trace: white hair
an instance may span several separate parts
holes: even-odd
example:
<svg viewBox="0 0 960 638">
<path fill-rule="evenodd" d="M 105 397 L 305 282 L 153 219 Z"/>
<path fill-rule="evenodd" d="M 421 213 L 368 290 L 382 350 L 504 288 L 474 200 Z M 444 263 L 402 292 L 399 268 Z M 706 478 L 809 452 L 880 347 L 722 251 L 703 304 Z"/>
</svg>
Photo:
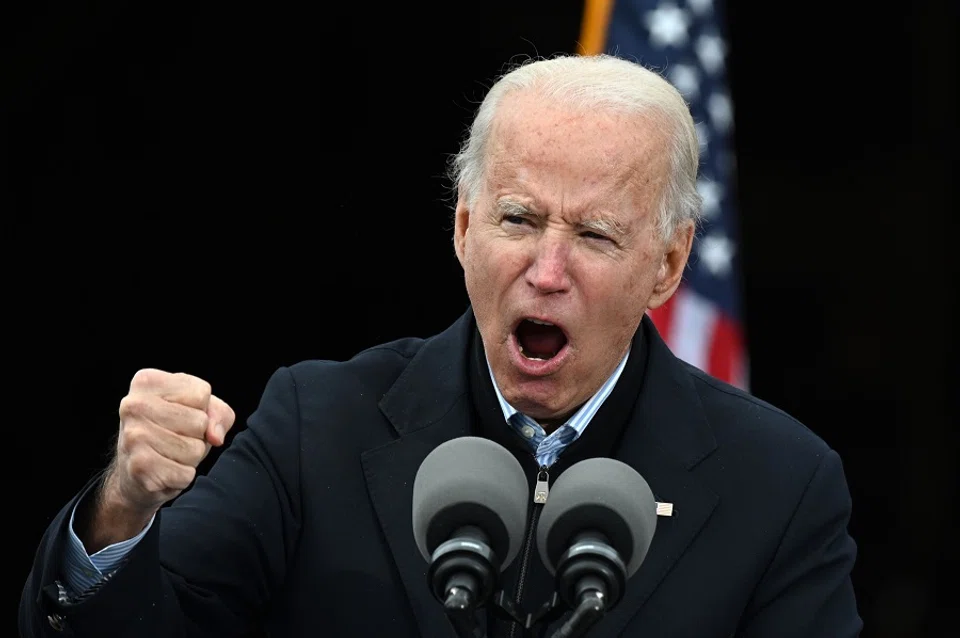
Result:
<svg viewBox="0 0 960 638">
<path fill-rule="evenodd" d="M 689 220 L 696 224 L 700 219 L 702 200 L 697 188 L 700 147 L 693 120 L 686 102 L 674 86 L 656 72 L 631 61 L 607 55 L 582 56 L 564 55 L 548 59 L 527 60 L 501 76 L 491 88 L 481 104 L 459 152 L 451 158 L 449 174 L 456 194 L 462 193 L 471 209 L 475 204 L 483 186 L 486 151 L 497 109 L 506 95 L 514 91 L 532 89 L 545 98 L 556 100 L 575 109 L 605 109 L 628 114 L 654 114 L 668 129 L 671 152 L 671 174 L 659 207 L 658 230 L 663 241 L 669 240 L 677 226 Z"/>
</svg>

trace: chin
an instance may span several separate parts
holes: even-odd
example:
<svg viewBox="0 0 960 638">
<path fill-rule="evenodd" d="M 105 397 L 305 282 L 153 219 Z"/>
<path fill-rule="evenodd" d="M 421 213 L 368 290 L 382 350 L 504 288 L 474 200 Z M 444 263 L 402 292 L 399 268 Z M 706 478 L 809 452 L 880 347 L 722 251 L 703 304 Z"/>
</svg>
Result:
<svg viewBox="0 0 960 638">
<path fill-rule="evenodd" d="M 547 420 L 560 418 L 568 415 L 573 412 L 569 405 L 569 401 L 557 401 L 560 396 L 559 388 L 562 384 L 556 379 L 546 379 L 539 378 L 522 380 L 512 383 L 506 391 L 501 390 L 506 400 L 513 406 L 525 414 L 537 420 Z"/>
</svg>

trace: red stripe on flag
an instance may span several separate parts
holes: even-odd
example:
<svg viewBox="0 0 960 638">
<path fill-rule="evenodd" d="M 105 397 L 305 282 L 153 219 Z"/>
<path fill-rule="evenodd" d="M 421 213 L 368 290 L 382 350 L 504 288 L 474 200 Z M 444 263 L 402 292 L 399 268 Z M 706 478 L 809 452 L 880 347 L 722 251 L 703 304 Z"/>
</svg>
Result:
<svg viewBox="0 0 960 638">
<path fill-rule="evenodd" d="M 703 338 L 704 352 L 696 356 L 701 363 L 704 371 L 714 377 L 744 390 L 748 389 L 745 342 L 741 325 L 714 309 L 709 325 L 700 326 L 699 331 L 710 331 Z M 648 312 L 661 336 L 671 350 L 684 350 L 673 340 L 689 338 L 677 333 L 676 321 L 681 321 L 677 309 L 678 303 L 685 295 L 697 295 L 681 286 L 666 304 Z"/>
<path fill-rule="evenodd" d="M 743 369 L 742 360 L 744 343 L 739 325 L 721 313 L 717 315 L 715 323 L 708 356 L 708 367 L 707 372 L 718 379 L 736 386 L 742 386 L 744 382 L 742 378 Z"/>
<path fill-rule="evenodd" d="M 648 312 L 661 337 L 669 343 L 672 323 L 674 314 L 675 302 L 678 296 L 683 293 L 682 289 L 676 291 L 674 295 L 664 304 L 659 307 Z"/>
</svg>

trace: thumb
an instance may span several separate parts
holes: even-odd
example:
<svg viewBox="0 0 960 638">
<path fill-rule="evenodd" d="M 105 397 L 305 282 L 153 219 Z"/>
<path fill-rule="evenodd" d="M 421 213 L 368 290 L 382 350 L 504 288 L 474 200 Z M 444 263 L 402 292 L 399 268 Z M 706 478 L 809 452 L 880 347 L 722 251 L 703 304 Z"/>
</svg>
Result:
<svg viewBox="0 0 960 638">
<path fill-rule="evenodd" d="M 212 394 L 207 407 L 208 423 L 205 438 L 208 443 L 215 446 L 219 446 L 223 444 L 225 440 L 227 432 L 231 429 L 235 421 L 235 414 L 232 408 L 226 403 Z"/>
</svg>

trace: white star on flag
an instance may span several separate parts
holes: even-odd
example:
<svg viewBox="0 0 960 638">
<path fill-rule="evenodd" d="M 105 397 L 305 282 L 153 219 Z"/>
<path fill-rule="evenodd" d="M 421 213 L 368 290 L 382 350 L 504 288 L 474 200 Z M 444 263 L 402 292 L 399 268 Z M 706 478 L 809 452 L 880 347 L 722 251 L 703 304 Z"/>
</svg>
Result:
<svg viewBox="0 0 960 638">
<path fill-rule="evenodd" d="M 707 105 L 707 109 L 715 127 L 722 132 L 726 132 L 731 127 L 733 119 L 731 100 L 724 93 L 714 93 L 708 98 Z"/>
<path fill-rule="evenodd" d="M 716 215 L 719 211 L 722 194 L 722 186 L 716 182 L 700 178 L 697 182 L 697 189 L 702 198 L 703 206 L 702 208 L 704 217 L 708 219 Z"/>
<path fill-rule="evenodd" d="M 715 73 L 724 67 L 725 46 L 723 41 L 720 37 L 713 35 L 701 35 L 698 39 L 695 46 L 696 52 L 704 68 L 710 73 Z"/>
<path fill-rule="evenodd" d="M 718 234 L 713 234 L 705 237 L 701 240 L 699 248 L 699 256 L 707 270 L 712 274 L 716 276 L 722 276 L 728 274 L 732 268 L 732 260 L 734 248 L 733 244 L 725 236 Z"/>
<path fill-rule="evenodd" d="M 664 3 L 654 10 L 649 12 L 646 17 L 646 23 L 650 31 L 651 43 L 655 46 L 672 46 L 679 47 L 684 45 L 688 38 L 687 30 L 690 25 L 690 20 L 685 11 L 670 3 Z"/>
<path fill-rule="evenodd" d="M 693 11 L 695 13 L 701 16 L 712 10 L 713 0 L 687 0 L 687 4 Z"/>
<path fill-rule="evenodd" d="M 691 65 L 683 64 L 676 64 L 667 72 L 671 81 L 680 93 L 689 100 L 695 99 L 699 94 L 699 79 L 697 69 Z"/>
</svg>

